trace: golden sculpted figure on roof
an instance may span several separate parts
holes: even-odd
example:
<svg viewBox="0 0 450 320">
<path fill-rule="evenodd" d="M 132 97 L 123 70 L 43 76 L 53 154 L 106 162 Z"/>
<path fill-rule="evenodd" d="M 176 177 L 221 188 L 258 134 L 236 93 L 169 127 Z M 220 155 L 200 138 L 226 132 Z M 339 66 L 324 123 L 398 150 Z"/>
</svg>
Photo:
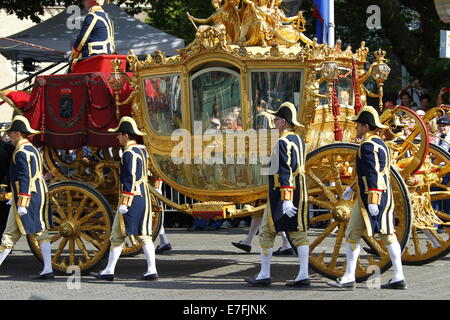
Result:
<svg viewBox="0 0 450 320">
<path fill-rule="evenodd" d="M 192 22 L 197 31 L 195 39 L 204 41 L 207 38 L 212 38 L 216 35 L 215 39 L 210 39 L 210 43 L 202 46 L 208 46 L 217 42 L 218 38 L 221 34 L 225 33 L 225 42 L 220 45 L 265 46 L 277 44 L 289 47 L 297 44 L 301 41 L 307 44 L 312 44 L 312 41 L 303 34 L 305 22 L 302 12 L 292 17 L 287 17 L 284 12 L 280 7 L 282 0 L 242 0 L 242 5 L 239 9 L 240 0 L 212 0 L 212 4 L 216 11 L 209 17 L 205 19 L 196 18 L 188 13 L 188 17 Z M 193 48 L 197 45 L 193 43 L 185 49 Z M 195 23 L 199 23 L 203 25 L 197 27 Z M 222 38 L 219 42 L 224 42 Z"/>
</svg>

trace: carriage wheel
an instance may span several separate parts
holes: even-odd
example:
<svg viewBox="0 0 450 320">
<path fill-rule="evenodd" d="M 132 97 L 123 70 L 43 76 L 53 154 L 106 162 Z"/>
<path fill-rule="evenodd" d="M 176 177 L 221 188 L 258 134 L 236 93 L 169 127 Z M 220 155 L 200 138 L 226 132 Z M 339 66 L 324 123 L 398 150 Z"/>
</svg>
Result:
<svg viewBox="0 0 450 320">
<path fill-rule="evenodd" d="M 404 252 L 402 256 L 402 261 L 408 265 L 421 265 L 429 263 L 447 255 L 450 251 L 450 228 L 444 227 L 444 233 L 439 233 L 435 230 L 426 230 L 417 228 L 413 224 L 412 233 L 412 239 Z M 440 147 L 433 144 L 430 144 L 429 152 L 428 152 L 434 164 L 444 167 L 450 165 L 450 154 Z M 431 191 L 431 200 L 446 200 L 450 198 L 450 194 L 446 191 Z M 438 218 L 445 222 L 450 222 L 450 215 L 444 212 L 438 211 L 433 209 Z M 439 181 L 441 181 L 446 172 L 438 172 L 433 173 L 436 174 Z M 448 187 L 449 182 L 447 185 L 442 187 Z"/>
<path fill-rule="evenodd" d="M 49 231 L 51 239 L 52 249 L 52 264 L 55 271 L 67 272 L 68 266 L 78 266 L 83 273 L 95 267 L 102 259 L 109 248 L 112 222 L 112 214 L 110 206 L 103 196 L 98 191 L 83 183 L 75 181 L 64 181 L 50 185 L 49 190 L 49 198 L 54 226 Z M 42 261 L 39 245 L 34 236 L 30 235 L 27 238 L 32 251 L 37 258 Z"/>
<path fill-rule="evenodd" d="M 343 275 L 345 271 L 345 233 L 355 199 L 344 201 L 341 196 L 346 187 L 354 182 L 351 172 L 355 169 L 355 161 L 358 145 L 349 143 L 337 143 L 321 147 L 308 154 L 306 162 L 306 172 L 308 187 L 308 196 L 310 209 L 320 213 L 309 219 L 310 228 L 309 232 L 310 242 L 310 264 L 313 270 L 328 278 L 334 279 Z M 411 223 L 411 205 L 407 188 L 398 172 L 392 168 L 391 173 L 395 205 L 395 224 L 397 237 L 402 248 L 406 245 L 410 235 Z M 356 280 L 360 282 L 365 280 L 378 270 L 382 273 L 391 267 L 390 258 L 384 245 L 375 238 L 366 236 L 362 237 L 366 243 L 375 249 L 376 253 L 372 254 L 362 251 L 358 260 L 356 272 Z"/>
<path fill-rule="evenodd" d="M 152 213 L 152 238 L 154 242 L 157 238 L 163 222 L 163 212 L 161 202 L 151 193 Z M 127 237 L 126 242 L 123 248 L 122 256 L 126 256 L 130 257 L 135 256 L 141 253 L 143 244 L 138 241 L 134 236 L 130 236 L 132 237 Z"/>
</svg>

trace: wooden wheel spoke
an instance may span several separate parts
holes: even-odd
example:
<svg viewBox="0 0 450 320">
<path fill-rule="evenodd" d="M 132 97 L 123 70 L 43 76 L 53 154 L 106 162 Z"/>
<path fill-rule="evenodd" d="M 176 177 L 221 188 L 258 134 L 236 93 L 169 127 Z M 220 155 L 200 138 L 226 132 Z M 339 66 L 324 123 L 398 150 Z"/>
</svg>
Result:
<svg viewBox="0 0 450 320">
<path fill-rule="evenodd" d="M 329 187 L 325 186 L 323 182 L 311 171 L 313 170 L 308 170 L 307 173 L 322 189 L 324 193 L 330 201 L 336 202 L 337 201 L 334 193 L 330 191 Z"/>
<path fill-rule="evenodd" d="M 310 246 L 310 252 L 312 252 L 328 235 L 340 224 L 336 221 L 335 221 L 332 223 L 325 229 L 323 231 L 320 235 L 320 236 L 316 238 Z"/>
<path fill-rule="evenodd" d="M 103 212 L 101 208 L 97 208 L 88 214 L 84 216 L 80 219 L 79 218 L 78 223 L 80 226 L 90 219 L 96 215 Z"/>
<path fill-rule="evenodd" d="M 61 219 L 66 219 L 66 216 L 63 209 L 59 203 L 59 201 L 55 198 L 57 197 L 51 196 L 51 203 L 56 206 L 56 209 Z"/>
<path fill-rule="evenodd" d="M 67 213 L 68 217 L 72 217 L 73 215 L 73 200 L 72 195 L 70 191 L 66 191 L 65 194 L 66 194 L 67 204 Z"/>
<path fill-rule="evenodd" d="M 54 234 L 50 239 L 50 242 L 53 243 L 62 237 L 61 233 L 57 232 L 59 233 Z"/>
<path fill-rule="evenodd" d="M 338 256 L 339 258 L 340 248 L 341 248 L 343 239 L 345 234 L 345 230 L 344 225 L 341 224 L 338 230 L 338 233 L 336 237 L 335 245 L 333 251 L 331 260 L 329 264 L 329 267 L 336 267 Z"/>
<path fill-rule="evenodd" d="M 80 226 L 79 225 L 79 229 L 83 231 L 104 231 L 106 230 L 106 226 L 102 225 L 94 224 L 85 224 Z"/>
<path fill-rule="evenodd" d="M 331 211 L 336 207 L 336 203 L 332 201 L 322 201 L 315 198 L 310 197 L 308 198 L 309 204 L 311 204 L 317 206 L 321 208 L 326 209 Z"/>
<path fill-rule="evenodd" d="M 89 252 L 87 250 L 83 242 L 79 236 L 77 239 L 76 237 L 76 242 L 78 247 L 81 251 L 86 260 L 86 263 L 89 259 L 90 260 Z"/>
<path fill-rule="evenodd" d="M 86 204 L 86 203 L 89 198 L 87 194 L 84 194 L 82 199 L 79 204 L 78 208 L 76 210 L 74 215 L 74 219 L 78 219 L 81 214 L 85 208 Z"/>
<path fill-rule="evenodd" d="M 369 246 L 375 250 L 379 255 L 381 257 L 386 256 L 387 254 L 387 252 L 382 248 L 378 242 L 374 237 L 370 237 L 366 235 L 363 235 L 363 238 Z"/>
<path fill-rule="evenodd" d="M 310 224 L 312 224 L 320 222 L 327 221 L 332 219 L 332 214 L 328 214 L 322 214 L 318 216 L 314 217 L 310 219 Z"/>
<path fill-rule="evenodd" d="M 75 265 L 75 240 L 72 238 L 70 238 L 69 241 L 69 265 Z"/>
<path fill-rule="evenodd" d="M 93 245 L 98 249 L 99 249 L 99 251 L 102 246 L 102 244 L 97 240 L 92 237 L 84 232 L 80 232 L 80 237 L 89 242 Z"/>
<path fill-rule="evenodd" d="M 57 251 L 54 254 L 52 260 L 54 263 L 58 263 L 58 259 L 59 259 L 62 253 L 62 252 L 66 245 L 68 241 L 68 238 L 63 238 L 61 242 L 58 247 Z"/>
<path fill-rule="evenodd" d="M 333 155 L 331 164 L 332 163 L 333 165 L 331 167 L 334 179 L 336 185 L 337 193 L 340 199 L 342 197 L 343 189 L 342 182 L 340 178 L 340 173 L 338 169 L 335 164 L 337 163 L 336 155 Z"/>
</svg>

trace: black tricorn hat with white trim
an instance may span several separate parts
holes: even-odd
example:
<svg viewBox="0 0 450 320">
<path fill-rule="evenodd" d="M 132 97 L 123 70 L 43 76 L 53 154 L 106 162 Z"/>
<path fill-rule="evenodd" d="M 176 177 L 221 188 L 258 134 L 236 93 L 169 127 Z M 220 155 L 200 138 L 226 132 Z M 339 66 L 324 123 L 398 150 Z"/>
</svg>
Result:
<svg viewBox="0 0 450 320">
<path fill-rule="evenodd" d="M 13 119 L 10 126 L 8 128 L 2 129 L 1 128 L 0 132 L 9 132 L 16 131 L 29 135 L 35 134 L 39 134 L 41 132 L 31 128 L 30 124 L 27 118 L 21 115 L 16 115 Z"/>
<path fill-rule="evenodd" d="M 269 113 L 280 118 L 282 118 L 294 125 L 299 127 L 303 126 L 297 121 L 297 110 L 295 106 L 290 102 L 284 102 L 276 111 L 268 110 L 266 111 Z"/>
<path fill-rule="evenodd" d="M 371 106 L 364 106 L 359 112 L 357 116 L 354 116 L 349 119 L 353 121 L 362 124 L 367 124 L 373 127 L 374 127 L 381 129 L 385 129 L 389 127 L 387 126 L 382 124 L 380 120 L 378 112 Z"/>
<path fill-rule="evenodd" d="M 115 128 L 108 129 L 108 132 L 117 132 L 124 133 L 136 136 L 141 136 L 145 135 L 145 133 L 139 130 L 136 123 L 134 119 L 128 116 L 125 116 L 120 119 L 119 125 Z"/>
</svg>

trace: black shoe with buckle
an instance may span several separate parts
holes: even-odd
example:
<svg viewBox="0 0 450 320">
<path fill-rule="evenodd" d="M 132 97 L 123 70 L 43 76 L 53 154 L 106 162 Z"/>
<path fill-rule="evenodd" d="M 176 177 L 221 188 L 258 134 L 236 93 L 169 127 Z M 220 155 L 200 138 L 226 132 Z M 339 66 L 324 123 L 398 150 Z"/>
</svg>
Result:
<svg viewBox="0 0 450 320">
<path fill-rule="evenodd" d="M 245 278 L 245 280 L 249 285 L 257 287 L 267 287 L 271 285 L 271 278 L 260 279 L 258 280 L 255 278 Z"/>
<path fill-rule="evenodd" d="M 103 274 L 91 272 L 90 275 L 98 279 L 102 280 L 113 281 L 114 279 L 114 274 Z"/>
<path fill-rule="evenodd" d="M 342 281 L 341 278 L 339 278 L 335 281 L 329 281 L 328 280 L 327 285 L 337 288 L 348 290 L 353 290 L 356 288 L 356 284 L 355 281 L 344 283 L 340 282 Z"/>
<path fill-rule="evenodd" d="M 387 289 L 402 290 L 406 290 L 407 288 L 406 282 L 403 280 L 398 281 L 394 282 L 391 282 L 391 279 L 387 284 L 381 285 L 381 289 Z"/>
<path fill-rule="evenodd" d="M 170 251 L 172 248 L 171 244 L 169 243 L 163 246 L 158 245 L 156 249 L 155 248 L 155 253 L 158 254 L 159 254 L 166 251 Z"/>
<path fill-rule="evenodd" d="M 311 287 L 310 279 L 308 278 L 305 279 L 297 281 L 291 281 L 286 283 L 287 288 L 288 287 L 292 287 L 307 288 Z"/>
<path fill-rule="evenodd" d="M 290 248 L 282 250 L 281 246 L 279 249 L 273 252 L 273 256 L 290 256 L 294 255 L 294 252 L 292 248 Z"/>
<path fill-rule="evenodd" d="M 157 281 L 159 278 L 158 274 L 156 273 L 153 274 L 145 275 L 142 276 L 141 280 L 150 281 Z"/>
<path fill-rule="evenodd" d="M 30 275 L 31 279 L 36 280 L 53 280 L 54 278 L 54 273 L 52 272 L 44 274 L 42 274 Z"/>
<path fill-rule="evenodd" d="M 251 247 L 252 246 L 243 244 L 240 242 L 232 242 L 232 245 L 239 249 L 240 249 L 248 253 L 250 253 L 251 249 Z"/>
</svg>

